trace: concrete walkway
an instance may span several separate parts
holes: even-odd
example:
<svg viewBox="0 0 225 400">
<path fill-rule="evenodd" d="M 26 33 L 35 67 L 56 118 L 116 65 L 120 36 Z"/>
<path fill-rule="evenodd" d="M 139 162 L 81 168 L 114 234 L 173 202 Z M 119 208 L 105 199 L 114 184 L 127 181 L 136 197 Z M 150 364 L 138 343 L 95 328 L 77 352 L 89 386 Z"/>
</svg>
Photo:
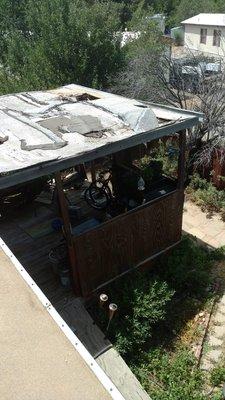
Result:
<svg viewBox="0 0 225 400">
<path fill-rule="evenodd" d="M 211 219 L 207 218 L 207 214 L 202 212 L 200 208 L 187 200 L 184 207 L 183 222 L 183 231 L 188 233 L 194 236 L 206 245 L 210 247 L 218 248 L 225 245 L 225 224 L 221 219 L 219 215 L 214 215 Z M 225 355 L 225 289 L 223 294 L 215 306 L 213 314 L 210 323 L 206 340 L 206 349 L 203 353 L 201 365 L 204 370 L 210 370 L 217 364 L 223 362 Z M 217 267 L 220 271 L 220 275 L 224 269 L 225 270 L 224 266 L 225 262 L 223 260 Z M 215 276 L 218 274 L 215 270 Z M 225 283 L 221 286 L 225 287 Z"/>
<path fill-rule="evenodd" d="M 0 398 L 6 400 L 79 400 L 108 400 L 113 398 L 122 399 L 120 395 L 113 396 L 114 389 L 110 385 L 107 391 L 96 375 L 87 364 L 83 358 L 50 315 L 48 311 L 28 285 L 22 278 L 12 262 L 13 256 L 8 257 L 0 247 L 0 338 L 1 342 L 0 357 Z M 95 364 L 94 359 L 91 365 Z"/>
<path fill-rule="evenodd" d="M 202 212 L 198 206 L 191 202 L 187 201 L 184 206 L 183 223 L 183 230 L 188 233 L 196 237 L 210 246 L 216 248 L 220 247 L 225 245 L 225 223 L 222 221 L 220 216 L 216 214 L 209 218 L 207 217 L 207 213 Z"/>
</svg>

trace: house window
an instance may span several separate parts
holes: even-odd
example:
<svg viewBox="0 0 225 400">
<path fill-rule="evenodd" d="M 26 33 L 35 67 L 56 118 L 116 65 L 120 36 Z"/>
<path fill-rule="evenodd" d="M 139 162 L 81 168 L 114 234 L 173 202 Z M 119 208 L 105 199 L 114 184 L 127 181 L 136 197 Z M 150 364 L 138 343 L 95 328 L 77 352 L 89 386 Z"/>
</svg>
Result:
<svg viewBox="0 0 225 400">
<path fill-rule="evenodd" d="M 221 35 L 221 31 L 216 29 L 214 29 L 213 36 L 213 46 L 215 46 L 220 47 Z"/>
<path fill-rule="evenodd" d="M 207 29 L 205 28 L 201 28 L 200 35 L 200 43 L 205 44 L 206 44 L 207 36 Z"/>
</svg>

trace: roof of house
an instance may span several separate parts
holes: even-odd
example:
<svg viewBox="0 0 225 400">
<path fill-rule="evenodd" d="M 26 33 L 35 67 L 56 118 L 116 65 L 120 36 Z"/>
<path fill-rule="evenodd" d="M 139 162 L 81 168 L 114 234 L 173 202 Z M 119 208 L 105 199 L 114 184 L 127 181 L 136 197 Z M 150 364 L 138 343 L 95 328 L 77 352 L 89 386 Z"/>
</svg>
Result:
<svg viewBox="0 0 225 400">
<path fill-rule="evenodd" d="M 225 14 L 208 13 L 201 13 L 183 21 L 182 20 L 182 24 L 205 25 L 210 26 L 225 26 Z"/>
<path fill-rule="evenodd" d="M 0 238 L 0 298 L 1 302 L 0 311 L 0 324 L 2 345 L 0 362 L 2 379 L 0 381 L 0 398 L 6 400 L 50 399 L 59 400 L 69 400 L 73 399 L 82 400 L 94 400 L 98 399 L 107 400 L 117 399 L 124 400 L 124 398 L 75 335 L 61 318 L 48 300 L 11 252 Z"/>
<path fill-rule="evenodd" d="M 88 161 L 149 141 L 178 132 L 183 129 L 192 127 L 198 123 L 202 116 L 202 114 L 150 103 L 147 104 L 133 99 L 129 99 L 116 95 L 72 84 L 55 90 L 7 95 L 0 97 L 0 116 L 1 120 L 0 135 L 0 188 L 11 186 Z"/>
</svg>

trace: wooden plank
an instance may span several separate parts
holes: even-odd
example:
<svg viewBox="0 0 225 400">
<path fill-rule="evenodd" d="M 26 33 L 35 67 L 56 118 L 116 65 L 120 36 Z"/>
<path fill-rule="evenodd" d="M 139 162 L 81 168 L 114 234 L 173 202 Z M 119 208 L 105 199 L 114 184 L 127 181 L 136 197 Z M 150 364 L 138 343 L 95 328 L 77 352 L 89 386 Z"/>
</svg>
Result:
<svg viewBox="0 0 225 400">
<path fill-rule="evenodd" d="M 14 217 L 12 217 L 1 223 L 0 230 L 0 235 L 30 275 L 45 294 L 54 307 L 57 307 L 58 302 L 66 298 L 71 299 L 74 295 L 71 290 L 67 290 L 60 285 L 59 277 L 53 273 L 52 265 L 49 259 L 48 255 L 52 247 L 56 245 L 61 236 L 58 232 L 51 233 L 50 235 L 35 239 L 24 232 L 19 223 L 23 221 L 27 212 L 26 208 Z"/>
<path fill-rule="evenodd" d="M 180 239 L 179 241 L 157 253 L 140 262 L 140 263 L 118 275 L 108 281 L 97 287 L 97 288 L 93 291 L 98 292 L 103 289 L 108 285 L 110 284 L 117 279 L 118 279 L 129 273 L 134 272 L 134 270 L 140 268 L 145 269 L 147 268 L 148 269 L 153 267 L 157 257 L 160 257 L 161 255 L 166 253 L 170 251 L 180 243 Z"/>
<path fill-rule="evenodd" d="M 142 387 L 140 383 L 134 375 L 123 359 L 113 347 L 103 354 L 96 359 L 97 362 L 100 366 L 110 378 L 123 395 L 125 399 L 134 400 L 151 400 L 148 395 Z"/>
<path fill-rule="evenodd" d="M 81 341 L 90 353 L 94 358 L 100 354 L 104 353 L 107 350 L 113 346 L 94 322 L 79 298 L 76 298 L 66 303 L 62 301 L 63 302 L 57 304 L 57 310 L 65 321 Z"/>
</svg>

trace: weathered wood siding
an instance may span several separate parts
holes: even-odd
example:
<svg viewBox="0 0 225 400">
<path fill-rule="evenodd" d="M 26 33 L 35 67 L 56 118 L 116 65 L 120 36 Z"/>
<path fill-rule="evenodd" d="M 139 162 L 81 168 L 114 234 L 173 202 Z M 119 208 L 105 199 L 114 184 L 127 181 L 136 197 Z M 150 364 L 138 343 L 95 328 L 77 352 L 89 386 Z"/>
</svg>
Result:
<svg viewBox="0 0 225 400">
<path fill-rule="evenodd" d="M 90 294 L 94 289 L 127 270 L 143 262 L 147 259 L 179 241 L 181 237 L 182 225 L 183 192 L 178 190 L 160 199 L 155 200 L 136 209 L 113 219 L 94 229 L 75 238 L 74 243 L 76 255 L 76 259 L 80 280 L 82 292 L 84 296 Z"/>
<path fill-rule="evenodd" d="M 224 149 L 216 149 L 213 156 L 212 163 L 213 174 L 212 179 L 214 185 L 220 190 L 224 190 L 225 188 L 225 180 L 223 179 L 224 177 L 225 179 L 225 153 Z M 221 177 L 223 177 L 222 180 Z"/>
</svg>

